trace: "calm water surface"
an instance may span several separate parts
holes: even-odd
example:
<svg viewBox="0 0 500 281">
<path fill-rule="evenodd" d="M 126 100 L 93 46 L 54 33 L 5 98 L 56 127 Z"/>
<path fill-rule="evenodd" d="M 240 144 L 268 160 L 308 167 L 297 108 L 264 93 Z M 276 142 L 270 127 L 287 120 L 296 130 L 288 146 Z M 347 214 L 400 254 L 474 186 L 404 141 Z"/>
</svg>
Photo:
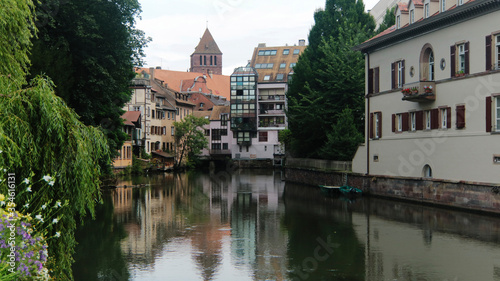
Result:
<svg viewBox="0 0 500 281">
<path fill-rule="evenodd" d="M 178 174 L 166 174 L 123 180 L 120 187 L 104 194 L 105 204 L 97 211 L 97 220 L 88 222 L 78 232 L 77 239 L 80 244 L 76 249 L 74 271 L 75 280 L 295 280 L 500 280 L 500 218 L 364 197 L 353 202 L 339 198 L 325 198 L 317 188 L 283 182 L 281 171 L 246 170 L 233 172 Z"/>
</svg>

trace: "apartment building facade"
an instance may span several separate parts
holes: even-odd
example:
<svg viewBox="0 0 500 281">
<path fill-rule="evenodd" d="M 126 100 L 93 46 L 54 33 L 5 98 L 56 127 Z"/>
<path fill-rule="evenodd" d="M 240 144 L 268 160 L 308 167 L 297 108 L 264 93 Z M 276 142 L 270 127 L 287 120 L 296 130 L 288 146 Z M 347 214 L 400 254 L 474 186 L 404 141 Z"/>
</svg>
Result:
<svg viewBox="0 0 500 281">
<path fill-rule="evenodd" d="M 500 0 L 435 0 L 413 1 L 406 3 L 399 3 L 396 12 L 396 25 L 356 47 L 366 55 L 366 141 L 359 148 L 353 160 L 353 171 L 373 176 L 381 176 L 488 183 L 500 183 Z"/>
</svg>

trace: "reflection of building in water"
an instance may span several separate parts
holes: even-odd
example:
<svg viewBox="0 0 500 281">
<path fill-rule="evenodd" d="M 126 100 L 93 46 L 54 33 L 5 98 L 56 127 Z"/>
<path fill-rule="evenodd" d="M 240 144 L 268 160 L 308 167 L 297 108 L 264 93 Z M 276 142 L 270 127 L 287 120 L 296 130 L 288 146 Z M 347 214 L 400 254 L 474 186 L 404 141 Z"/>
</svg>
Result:
<svg viewBox="0 0 500 281">
<path fill-rule="evenodd" d="M 498 247 L 500 222 L 495 218 L 457 212 L 423 207 L 418 205 L 390 203 L 379 203 L 375 200 L 371 200 L 371 210 L 365 213 L 360 210 L 352 216 L 358 238 L 365 244 L 365 275 L 374 280 L 500 280 L 500 263 L 498 259 L 499 245 Z"/>
<path fill-rule="evenodd" d="M 155 185 L 151 187 L 135 188 L 117 188 L 113 196 L 113 202 L 117 221 L 123 223 L 128 235 L 121 243 L 122 251 L 132 260 L 147 264 L 154 262 L 154 258 L 158 252 L 162 250 L 166 239 L 177 235 L 179 230 L 185 227 L 184 215 L 175 212 L 175 205 L 187 198 L 185 193 L 186 191 L 181 179 L 172 182 L 174 178 L 164 178 L 163 186 Z M 182 193 L 178 189 L 184 189 Z"/>
</svg>

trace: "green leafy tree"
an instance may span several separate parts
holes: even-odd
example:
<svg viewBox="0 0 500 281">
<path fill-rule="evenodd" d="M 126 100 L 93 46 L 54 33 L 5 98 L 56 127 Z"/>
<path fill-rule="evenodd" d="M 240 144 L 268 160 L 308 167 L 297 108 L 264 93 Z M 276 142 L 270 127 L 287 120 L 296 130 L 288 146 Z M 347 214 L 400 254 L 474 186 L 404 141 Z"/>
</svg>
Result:
<svg viewBox="0 0 500 281">
<path fill-rule="evenodd" d="M 341 161 L 351 161 L 354 156 L 354 153 L 359 145 L 364 139 L 363 135 L 357 129 L 354 120 L 352 110 L 346 107 L 337 117 L 337 122 L 333 125 L 331 130 L 327 134 L 327 141 L 320 151 L 328 158 L 335 159 Z"/>
<path fill-rule="evenodd" d="M 380 25 L 376 31 L 377 34 L 381 32 L 394 25 L 395 23 L 395 7 L 391 8 L 393 9 L 387 9 L 382 23 Z"/>
<path fill-rule="evenodd" d="M 100 168 L 97 160 L 110 161 L 107 141 L 101 130 L 83 124 L 76 113 L 54 94 L 54 86 L 50 79 L 43 77 L 36 77 L 28 83 L 25 75 L 29 65 L 30 39 L 36 30 L 33 12 L 34 4 L 28 0 L 2 0 L 0 7 L 0 167 L 0 193 L 8 195 L 7 202 L 16 204 L 16 210 L 31 214 L 37 226 L 32 236 L 42 235 L 48 239 L 48 250 L 49 258 L 47 262 L 51 275 L 57 280 L 72 280 L 71 267 L 73 250 L 75 245 L 74 232 L 78 219 L 89 213 L 93 215 L 95 206 L 100 200 L 99 186 Z M 9 188 L 6 174 L 15 179 L 15 192 L 8 192 Z M 55 213 L 56 217 L 48 216 Z M 5 264 L 3 259 L 0 264 Z"/>
<path fill-rule="evenodd" d="M 208 141 L 205 136 L 203 126 L 209 124 L 209 120 L 202 117 L 196 117 L 192 115 L 187 115 L 183 120 L 178 122 L 174 122 L 175 131 L 176 153 L 176 158 L 175 169 L 179 168 L 182 164 L 183 159 L 186 154 L 189 161 L 195 161 L 196 156 L 200 154 L 203 148 L 208 148 Z"/>
<path fill-rule="evenodd" d="M 135 28 L 135 20 L 141 11 L 139 2 L 135 0 L 114 0 L 110 1 L 92 0 L 46 0 L 36 2 L 37 25 L 39 29 L 38 37 L 33 41 L 33 48 L 31 56 L 32 66 L 30 70 L 32 77 L 41 74 L 46 74 L 52 78 L 56 86 L 56 94 L 64 99 L 69 106 L 73 108 L 85 124 L 93 126 L 101 126 L 106 134 L 111 151 L 116 152 L 128 136 L 122 132 L 122 107 L 130 98 L 129 83 L 134 76 L 133 67 L 141 65 L 144 54 L 143 49 L 150 39 L 145 37 L 143 32 Z"/>
<path fill-rule="evenodd" d="M 312 28 L 309 35 L 309 45 L 300 57 L 294 69 L 294 74 L 287 93 L 289 104 L 288 110 L 289 126 L 292 136 L 291 144 L 294 156 L 302 157 L 323 158 L 327 156 L 320 151 L 328 139 L 327 135 L 336 121 L 337 116 L 345 108 L 351 109 L 356 128 L 361 133 L 364 129 L 364 58 L 362 54 L 351 49 L 354 46 L 361 43 L 373 35 L 375 24 L 373 19 L 369 14 L 365 13 L 362 1 L 344 0 L 327 0 L 325 9 L 316 11 L 314 16 L 315 24 Z M 336 158 L 330 154 L 328 158 Z"/>
</svg>

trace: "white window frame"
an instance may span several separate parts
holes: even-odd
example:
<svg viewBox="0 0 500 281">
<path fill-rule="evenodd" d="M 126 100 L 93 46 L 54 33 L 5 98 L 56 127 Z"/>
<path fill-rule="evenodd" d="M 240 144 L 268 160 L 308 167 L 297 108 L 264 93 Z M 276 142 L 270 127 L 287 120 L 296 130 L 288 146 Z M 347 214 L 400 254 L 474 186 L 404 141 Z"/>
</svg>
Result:
<svg viewBox="0 0 500 281">
<path fill-rule="evenodd" d="M 410 12 L 410 24 L 413 24 L 415 19 L 414 16 L 414 9 L 411 9 Z"/>
<path fill-rule="evenodd" d="M 500 132 L 500 96 L 496 96 L 495 98 L 494 96 L 495 101 L 494 103 L 494 107 L 495 123 L 494 128 L 496 132 Z"/>
<path fill-rule="evenodd" d="M 402 132 L 402 114 L 398 114 L 396 115 L 397 127 L 397 132 Z"/>
<path fill-rule="evenodd" d="M 410 127 L 411 131 L 416 131 L 416 113 L 414 112 L 410 112 L 410 122 L 411 126 Z"/>
<path fill-rule="evenodd" d="M 397 15 L 396 18 L 396 29 L 400 29 L 401 28 L 401 24 L 400 15 Z"/>
<path fill-rule="evenodd" d="M 446 129 L 447 127 L 447 121 L 448 123 L 447 117 L 447 113 L 448 109 L 446 108 L 440 108 L 441 122 L 441 129 Z"/>
<path fill-rule="evenodd" d="M 435 72 L 435 68 L 434 55 L 432 49 L 429 55 L 429 78 L 428 76 L 429 81 L 434 81 L 435 77 L 434 78 Z"/>
<path fill-rule="evenodd" d="M 458 0 L 458 6 L 463 5 L 464 1 L 462 0 Z"/>
<path fill-rule="evenodd" d="M 430 14 L 430 3 L 425 3 L 424 6 L 424 16 L 425 18 L 429 18 Z"/>
<path fill-rule="evenodd" d="M 432 111 L 428 110 L 426 111 L 425 112 L 425 129 L 427 130 L 431 130 L 432 123 L 431 118 L 431 112 Z"/>
<path fill-rule="evenodd" d="M 446 10 L 446 0 L 441 0 L 441 8 L 440 6 L 441 12 L 445 12 Z"/>
<path fill-rule="evenodd" d="M 494 34 L 495 42 L 495 54 L 494 63 L 495 69 L 500 69 L 500 34 L 496 34 L 495 36 Z"/>
<path fill-rule="evenodd" d="M 380 121 L 379 118 L 380 114 L 378 113 L 374 113 L 374 138 L 380 138 L 379 125 Z"/>
<path fill-rule="evenodd" d="M 398 73 L 397 80 L 397 88 L 402 88 L 403 86 L 402 79 L 403 81 L 403 61 L 399 61 L 397 64 L 397 69 Z"/>
<path fill-rule="evenodd" d="M 464 72 L 465 74 L 465 44 L 460 44 L 458 45 L 457 46 L 458 68 L 458 72 Z"/>
</svg>

